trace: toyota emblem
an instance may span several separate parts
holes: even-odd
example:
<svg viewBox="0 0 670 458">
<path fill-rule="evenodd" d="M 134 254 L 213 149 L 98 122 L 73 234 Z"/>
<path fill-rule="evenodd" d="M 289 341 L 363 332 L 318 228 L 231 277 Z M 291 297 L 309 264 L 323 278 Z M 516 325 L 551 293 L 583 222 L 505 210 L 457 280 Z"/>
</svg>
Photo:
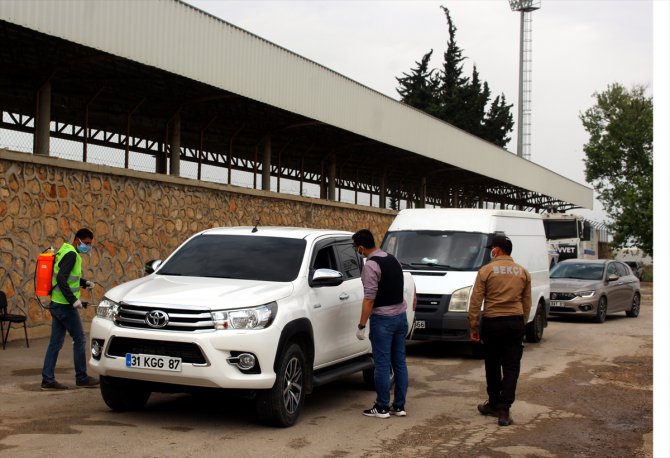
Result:
<svg viewBox="0 0 670 458">
<path fill-rule="evenodd" d="M 165 312 L 161 310 L 153 310 L 145 315 L 145 321 L 150 327 L 155 328 L 162 328 L 166 327 L 169 322 L 169 315 Z"/>
</svg>

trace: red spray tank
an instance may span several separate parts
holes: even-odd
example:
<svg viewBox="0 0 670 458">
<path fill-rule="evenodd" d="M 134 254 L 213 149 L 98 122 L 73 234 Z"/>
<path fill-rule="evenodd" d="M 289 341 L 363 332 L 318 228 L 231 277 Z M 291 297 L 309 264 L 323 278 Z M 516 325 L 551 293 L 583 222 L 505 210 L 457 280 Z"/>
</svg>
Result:
<svg viewBox="0 0 670 458">
<path fill-rule="evenodd" d="M 52 247 L 50 249 L 42 253 L 38 256 L 35 277 L 35 292 L 36 296 L 50 296 L 52 288 L 52 282 L 53 268 L 56 254 Z"/>
</svg>

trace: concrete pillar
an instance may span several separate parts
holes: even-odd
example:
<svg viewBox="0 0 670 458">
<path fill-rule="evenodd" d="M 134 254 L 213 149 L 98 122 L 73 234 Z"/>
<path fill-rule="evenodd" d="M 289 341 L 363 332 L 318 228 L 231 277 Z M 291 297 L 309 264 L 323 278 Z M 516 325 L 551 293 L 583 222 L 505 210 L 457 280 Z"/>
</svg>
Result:
<svg viewBox="0 0 670 458">
<path fill-rule="evenodd" d="M 337 200 L 336 195 L 336 173 L 337 169 L 335 160 L 334 158 L 330 164 L 328 180 L 328 200 L 335 201 Z"/>
<path fill-rule="evenodd" d="M 426 195 L 427 183 L 427 179 L 424 175 L 420 180 L 419 199 L 419 203 L 418 208 L 425 208 L 426 206 Z"/>
<path fill-rule="evenodd" d="M 386 171 L 384 171 L 380 178 L 379 187 L 379 208 L 384 209 L 386 208 L 386 202 L 387 198 L 386 191 Z"/>
<path fill-rule="evenodd" d="M 36 95 L 36 109 L 34 122 L 35 128 L 33 140 L 33 153 L 37 155 L 49 155 L 50 145 L 51 100 L 51 84 L 48 80 L 38 91 Z"/>
<path fill-rule="evenodd" d="M 271 138 L 269 135 L 265 138 L 264 143 L 263 159 L 262 168 L 262 190 L 270 191 L 271 183 L 271 163 L 272 155 L 271 142 Z"/>
<path fill-rule="evenodd" d="M 180 176 L 180 149 L 181 127 L 181 123 L 179 114 L 177 114 L 174 119 L 172 123 L 171 147 L 170 164 L 170 175 L 176 176 Z"/>
</svg>

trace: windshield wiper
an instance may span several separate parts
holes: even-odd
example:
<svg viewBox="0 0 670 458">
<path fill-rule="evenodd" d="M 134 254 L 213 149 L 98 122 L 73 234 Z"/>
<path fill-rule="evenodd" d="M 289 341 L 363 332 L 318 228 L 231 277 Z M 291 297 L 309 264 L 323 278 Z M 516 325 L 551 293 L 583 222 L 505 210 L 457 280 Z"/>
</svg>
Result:
<svg viewBox="0 0 670 458">
<path fill-rule="evenodd" d="M 428 263 L 413 263 L 409 264 L 412 266 L 429 267 L 435 267 L 447 270 L 461 271 L 468 270 L 464 268 L 455 267 L 450 265 L 435 263 L 430 262 Z"/>
</svg>

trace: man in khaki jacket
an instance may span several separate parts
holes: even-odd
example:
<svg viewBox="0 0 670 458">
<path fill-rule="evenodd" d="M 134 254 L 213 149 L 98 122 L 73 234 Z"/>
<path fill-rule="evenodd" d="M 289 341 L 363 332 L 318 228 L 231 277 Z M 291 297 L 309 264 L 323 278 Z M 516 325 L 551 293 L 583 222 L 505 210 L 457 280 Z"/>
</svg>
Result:
<svg viewBox="0 0 670 458">
<path fill-rule="evenodd" d="M 480 341 L 480 333 L 484 348 L 488 401 L 477 406 L 482 415 L 497 416 L 499 426 L 509 426 L 512 422 L 509 412 L 514 401 L 517 382 L 520 371 L 520 363 L 523 351 L 523 338 L 531 307 L 531 278 L 528 271 L 511 258 L 512 244 L 509 238 L 501 234 L 495 234 L 490 245 L 492 261 L 479 270 L 469 304 L 468 315 L 472 340 L 476 342 Z M 483 301 L 483 312 L 481 308 Z"/>
</svg>

